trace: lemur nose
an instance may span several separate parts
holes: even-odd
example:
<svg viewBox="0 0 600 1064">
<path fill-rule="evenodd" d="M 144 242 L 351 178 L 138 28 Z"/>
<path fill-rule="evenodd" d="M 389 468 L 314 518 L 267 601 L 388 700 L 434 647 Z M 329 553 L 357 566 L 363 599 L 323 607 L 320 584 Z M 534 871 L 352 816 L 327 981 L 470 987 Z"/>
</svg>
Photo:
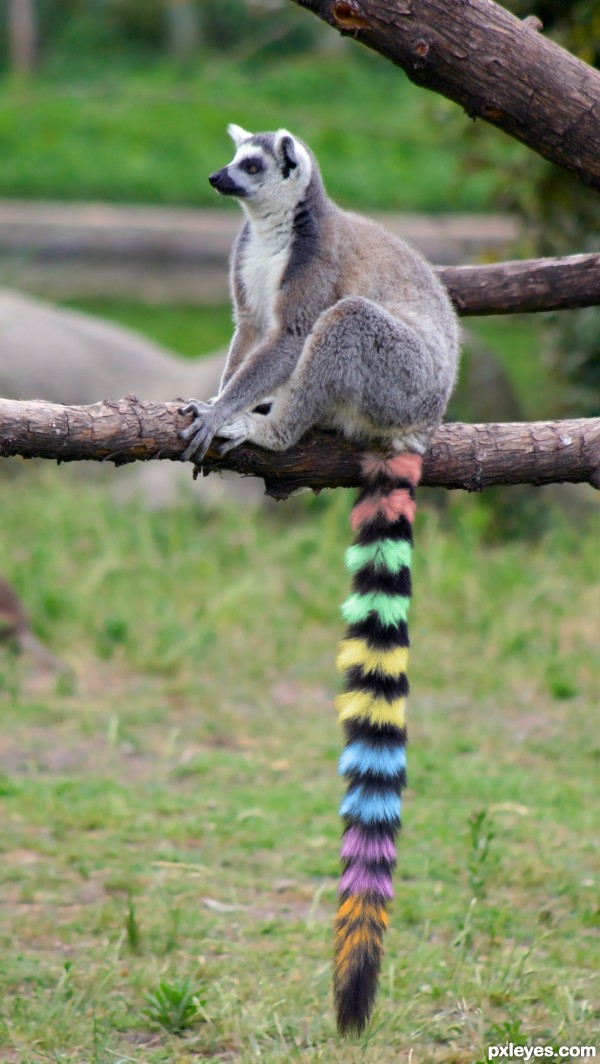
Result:
<svg viewBox="0 0 600 1064">
<path fill-rule="evenodd" d="M 217 187 L 221 179 L 222 171 L 218 171 L 210 175 L 208 179 L 211 186 L 213 187 Z"/>
</svg>

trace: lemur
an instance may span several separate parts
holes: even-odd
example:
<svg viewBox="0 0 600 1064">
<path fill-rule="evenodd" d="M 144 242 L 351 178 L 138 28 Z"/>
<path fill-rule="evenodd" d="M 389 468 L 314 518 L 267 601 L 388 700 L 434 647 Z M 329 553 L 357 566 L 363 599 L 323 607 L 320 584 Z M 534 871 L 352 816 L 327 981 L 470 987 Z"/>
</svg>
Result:
<svg viewBox="0 0 600 1064">
<path fill-rule="evenodd" d="M 396 857 L 395 840 L 401 824 L 401 792 L 406 782 L 405 767 L 408 636 L 407 616 L 411 592 L 412 527 L 423 453 L 442 418 L 456 377 L 459 354 L 459 328 L 447 292 L 424 257 L 375 222 L 341 209 L 327 197 L 315 156 L 303 142 L 285 130 L 253 134 L 234 124 L 227 127 L 236 149 L 233 162 L 208 177 L 216 192 L 239 199 L 246 218 L 232 250 L 230 277 L 235 329 L 217 397 L 206 402 L 191 401 L 179 411 L 194 418 L 179 435 L 187 444 L 181 458 L 200 464 L 215 436 L 221 439 L 220 455 L 246 440 L 270 450 L 286 450 L 314 426 L 332 429 L 368 449 L 362 459 L 363 488 L 350 514 L 355 539 L 345 557 L 354 590 L 341 609 L 348 626 L 336 662 L 344 677 L 344 691 L 336 701 L 346 740 L 338 771 L 348 782 L 340 813 L 345 826 L 341 851 L 343 870 L 335 930 L 334 993 L 339 1033 L 360 1033 L 369 1020 L 375 1000 Z"/>
</svg>

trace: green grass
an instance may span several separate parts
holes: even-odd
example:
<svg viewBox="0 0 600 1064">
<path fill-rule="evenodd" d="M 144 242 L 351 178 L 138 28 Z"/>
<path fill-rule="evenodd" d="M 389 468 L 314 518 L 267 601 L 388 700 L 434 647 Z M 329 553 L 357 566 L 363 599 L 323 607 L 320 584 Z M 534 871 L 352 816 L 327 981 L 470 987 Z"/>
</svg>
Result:
<svg viewBox="0 0 600 1064">
<path fill-rule="evenodd" d="M 347 534 L 348 493 L 339 492 L 259 512 L 197 509 L 188 503 L 163 514 L 110 504 L 102 484 L 71 482 L 67 472 L 45 468 L 4 484 L 2 535 L 4 573 L 21 592 L 41 637 L 72 666 L 73 675 L 55 680 L 1 651 L 0 838 L 0 1060 L 19 1062 L 190 1062 L 194 1060 L 394 1062 L 399 1060 L 481 1062 L 489 1042 L 591 1043 L 593 1039 L 596 907 L 592 888 L 595 774 L 598 756 L 594 669 L 596 540 L 590 529 L 555 524 L 542 540 L 483 546 L 477 533 L 479 500 L 454 494 L 442 514 L 424 508 L 417 522 L 414 577 L 410 774 L 394 907 L 375 1022 L 362 1042 L 341 1045 L 335 1035 L 329 996 L 331 931 L 337 880 L 338 730 L 331 705 L 336 689 L 333 662 L 347 580 L 340 561 Z"/>
<path fill-rule="evenodd" d="M 87 298 L 80 300 L 70 300 L 64 304 L 77 310 L 113 321 L 144 334 L 174 352 L 188 356 L 207 354 L 228 346 L 233 330 L 231 305 L 197 307 L 184 304 L 160 305 Z"/>
<path fill-rule="evenodd" d="M 143 69 L 108 63 L 89 74 L 77 74 L 77 62 L 62 67 L 60 77 L 42 74 L 25 88 L 6 79 L 0 84 L 0 196 L 68 200 L 94 200 L 214 205 L 215 199 L 206 176 L 230 158 L 232 148 L 224 128 L 232 120 L 253 130 L 287 126 L 310 143 L 319 158 L 330 193 L 343 204 L 360 208 L 441 211 L 486 209 L 501 157 L 504 163 L 521 149 L 482 128 L 479 146 L 490 165 L 464 169 L 460 164 L 466 148 L 461 135 L 469 120 L 445 100 L 414 87 L 400 70 L 357 47 L 325 54 L 314 52 L 276 62 L 245 63 L 208 54 L 201 56 L 188 76 L 160 63 Z"/>
</svg>

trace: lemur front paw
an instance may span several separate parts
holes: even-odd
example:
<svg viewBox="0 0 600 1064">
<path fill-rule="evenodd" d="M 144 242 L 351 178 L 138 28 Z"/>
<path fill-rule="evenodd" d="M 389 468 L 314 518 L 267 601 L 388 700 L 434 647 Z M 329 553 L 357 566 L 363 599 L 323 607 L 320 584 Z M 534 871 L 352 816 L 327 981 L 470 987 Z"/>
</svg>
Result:
<svg viewBox="0 0 600 1064">
<path fill-rule="evenodd" d="M 213 405 L 209 403 L 193 400 L 178 410 L 179 414 L 184 415 L 192 413 L 194 417 L 190 425 L 178 433 L 180 439 L 190 442 L 180 456 L 181 461 L 193 460 L 196 464 L 200 463 L 208 451 L 210 444 L 218 429 L 218 415 Z"/>
</svg>

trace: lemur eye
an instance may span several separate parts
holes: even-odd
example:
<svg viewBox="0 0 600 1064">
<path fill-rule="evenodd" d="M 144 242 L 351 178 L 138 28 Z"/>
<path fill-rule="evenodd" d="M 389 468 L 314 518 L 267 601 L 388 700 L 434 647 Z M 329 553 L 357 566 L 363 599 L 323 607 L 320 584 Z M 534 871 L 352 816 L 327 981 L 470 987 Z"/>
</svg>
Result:
<svg viewBox="0 0 600 1064">
<path fill-rule="evenodd" d="M 250 175 L 254 175 L 260 172 L 263 168 L 261 161 L 255 158 L 253 159 L 248 159 L 244 160 L 239 164 L 241 169 Z"/>
</svg>

